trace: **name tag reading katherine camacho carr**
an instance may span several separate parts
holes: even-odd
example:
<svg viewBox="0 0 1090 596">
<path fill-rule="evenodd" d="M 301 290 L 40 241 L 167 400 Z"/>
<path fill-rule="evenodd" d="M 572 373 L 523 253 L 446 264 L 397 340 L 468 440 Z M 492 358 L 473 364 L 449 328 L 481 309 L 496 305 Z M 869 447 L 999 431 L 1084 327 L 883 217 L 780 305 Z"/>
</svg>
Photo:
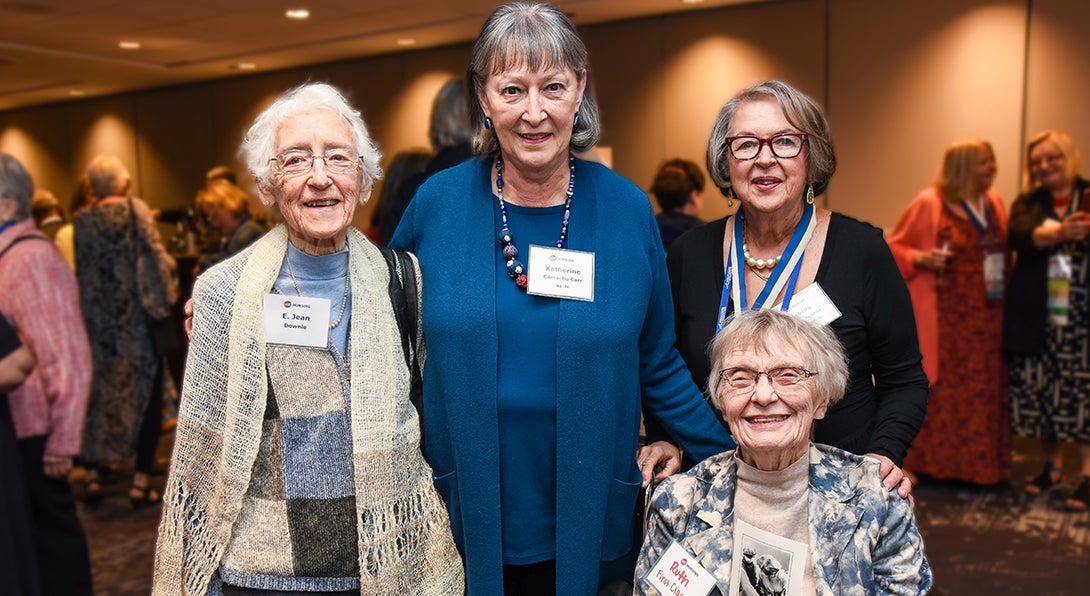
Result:
<svg viewBox="0 0 1090 596">
<path fill-rule="evenodd" d="M 527 294 L 594 302 L 594 273 L 595 253 L 533 245 L 529 247 Z"/>
</svg>

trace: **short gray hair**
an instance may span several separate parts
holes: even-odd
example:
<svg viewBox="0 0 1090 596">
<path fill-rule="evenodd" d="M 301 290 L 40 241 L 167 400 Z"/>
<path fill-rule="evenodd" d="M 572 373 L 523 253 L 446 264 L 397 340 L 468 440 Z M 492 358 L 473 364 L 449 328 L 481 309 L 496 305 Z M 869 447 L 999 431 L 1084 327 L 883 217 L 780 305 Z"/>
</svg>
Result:
<svg viewBox="0 0 1090 596">
<path fill-rule="evenodd" d="M 499 154 L 500 146 L 494 130 L 484 128 L 484 115 L 479 107 L 477 90 L 483 88 L 489 76 L 501 73 L 511 68 L 523 65 L 534 71 L 554 67 L 572 68 L 580 79 L 589 70 L 587 49 L 570 19 L 561 11 L 552 5 L 543 3 L 512 2 L 496 8 L 487 19 L 472 50 L 467 72 L 467 92 L 471 105 L 478 108 L 470 110 L 471 126 L 477 131 L 473 148 L 479 156 L 494 156 Z M 581 152 L 592 148 L 600 139 L 600 116 L 590 83 L 585 86 L 570 144 L 572 151 Z"/>
<path fill-rule="evenodd" d="M 345 120 L 353 134 L 355 145 L 354 149 L 362 159 L 363 166 L 361 174 L 366 187 L 370 187 L 381 177 L 382 171 L 379 165 L 381 154 L 371 137 L 359 111 L 352 106 L 341 91 L 332 85 L 324 83 L 306 83 L 286 91 L 258 116 L 243 138 L 240 153 L 259 187 L 268 189 L 271 185 L 270 174 L 272 170 L 270 161 L 276 154 L 275 140 L 277 131 L 285 120 L 304 111 L 319 108 L 330 110 Z"/>
<path fill-rule="evenodd" d="M 743 348 L 770 354 L 770 340 L 775 339 L 793 346 L 803 355 L 810 355 L 811 362 L 806 364 L 809 370 L 818 373 L 813 379 L 814 395 L 821 400 L 817 405 L 831 406 L 842 398 L 847 387 L 849 376 L 848 361 L 843 347 L 833 331 L 827 326 L 819 325 L 799 316 L 774 309 L 745 311 L 733 316 L 713 340 L 711 346 L 711 370 L 708 380 L 709 401 L 722 413 L 725 409 L 720 399 L 720 374 L 723 369 L 723 359 L 727 354 Z"/>
<path fill-rule="evenodd" d="M 87 168 L 86 175 L 91 189 L 98 199 L 102 199 L 112 196 L 127 196 L 131 186 L 131 175 L 121 160 L 115 155 L 98 155 L 92 159 Z"/>
<path fill-rule="evenodd" d="M 437 151 L 441 149 L 455 146 L 472 141 L 473 134 L 470 128 L 465 80 L 458 78 L 452 78 L 445 83 L 437 93 L 433 101 L 430 115 L 429 130 L 429 140 L 433 150 Z"/>
<path fill-rule="evenodd" d="M 0 198 L 12 200 L 17 203 L 16 221 L 21 221 L 29 217 L 34 189 L 33 181 L 30 175 L 20 162 L 14 157 L 6 153 L 0 153 Z"/>
<path fill-rule="evenodd" d="M 808 154 L 807 159 L 807 184 L 814 186 L 814 195 L 821 195 L 827 188 L 830 180 L 836 169 L 836 158 L 830 126 L 824 112 L 812 98 L 785 82 L 777 80 L 770 80 L 739 92 L 724 104 L 715 120 L 708 143 L 707 156 L 707 167 L 713 182 L 725 193 L 730 189 L 729 156 L 725 140 L 729 136 L 733 118 L 740 106 L 747 102 L 771 98 L 779 103 L 787 120 L 796 128 L 807 135 Z"/>
</svg>

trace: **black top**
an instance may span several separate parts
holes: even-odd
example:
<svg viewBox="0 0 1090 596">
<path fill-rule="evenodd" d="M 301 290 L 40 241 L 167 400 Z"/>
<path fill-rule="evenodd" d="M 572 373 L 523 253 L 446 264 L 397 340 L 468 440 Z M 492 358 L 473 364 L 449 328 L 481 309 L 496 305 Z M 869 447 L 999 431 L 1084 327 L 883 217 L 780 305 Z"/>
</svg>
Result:
<svg viewBox="0 0 1090 596">
<path fill-rule="evenodd" d="M 909 293 L 880 229 L 833 212 L 816 281 L 843 315 L 829 325 L 848 352 L 850 377 L 847 393 L 815 426 L 815 442 L 832 445 L 857 454 L 875 453 L 887 456 L 900 466 L 924 419 L 928 391 Z M 666 257 L 673 293 L 678 348 L 699 387 L 705 388 L 710 366 L 706 349 L 714 335 L 717 314 L 724 281 L 723 242 L 727 218 L 712 222 L 680 237 Z"/>
<path fill-rule="evenodd" d="M 704 221 L 697 217 L 683 213 L 677 210 L 660 212 L 656 218 L 663 244 L 665 250 L 669 250 L 676 239 L 688 231 L 704 224 Z"/>
<path fill-rule="evenodd" d="M 1045 248 L 1035 247 L 1032 232 L 1050 217 L 1060 221 L 1064 215 L 1055 212 L 1052 193 L 1043 187 L 1028 193 L 1023 193 L 1012 204 L 1009 220 L 1009 246 L 1011 251 L 1018 254 L 1008 284 L 1004 307 L 1004 325 L 1003 348 L 1010 354 L 1032 354 L 1044 351 L 1047 310 L 1047 290 L 1048 264 L 1050 256 L 1060 250 L 1069 250 L 1073 242 L 1059 244 Z M 1090 185 L 1090 181 L 1078 177 L 1075 183 L 1077 196 L 1081 197 Z M 1085 210 L 1090 206 L 1082 205 Z"/>
<path fill-rule="evenodd" d="M 19 337 L 15 330 L 2 315 L 0 318 L 0 360 L 8 356 L 22 345 Z M 6 395 L 0 390 L 0 399 Z M 6 409 L 6 404 L 0 404 L 4 406 Z"/>
<path fill-rule="evenodd" d="M 4 358 L 16 350 L 22 345 L 19 337 L 15 330 L 2 315 L 0 317 L 0 359 Z"/>
<path fill-rule="evenodd" d="M 473 157 L 472 147 L 468 142 L 452 146 L 440 148 L 437 152 L 428 162 L 423 172 L 407 177 L 397 188 L 395 204 L 389 206 L 379 222 L 380 244 L 388 245 L 408 205 L 421 185 L 431 176 L 438 172 L 459 164 Z"/>
</svg>

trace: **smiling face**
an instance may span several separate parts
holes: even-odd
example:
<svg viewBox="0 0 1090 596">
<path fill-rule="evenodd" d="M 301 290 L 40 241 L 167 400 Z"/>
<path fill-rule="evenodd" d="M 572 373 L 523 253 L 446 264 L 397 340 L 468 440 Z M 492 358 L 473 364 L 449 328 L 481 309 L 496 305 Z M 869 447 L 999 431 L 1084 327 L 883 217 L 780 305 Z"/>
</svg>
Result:
<svg viewBox="0 0 1090 596">
<path fill-rule="evenodd" d="M 565 67 L 551 67 L 537 71 L 521 66 L 489 76 L 484 85 L 478 89 L 478 99 L 485 116 L 492 120 L 506 167 L 514 167 L 528 177 L 552 174 L 558 168 L 566 168 L 575 116 L 582 100 L 586 79 L 585 72 L 580 76 L 572 69 Z"/>
<path fill-rule="evenodd" d="M 1068 177 L 1066 157 L 1060 147 L 1050 140 L 1044 140 L 1033 147 L 1029 154 L 1029 170 L 1034 183 L 1039 185 L 1056 193 L 1060 193 L 1068 191 L 1072 182 Z"/>
<path fill-rule="evenodd" d="M 771 147 L 764 144 L 755 158 L 744 160 L 728 157 L 731 186 L 735 196 L 739 198 L 748 215 L 755 213 L 773 213 L 786 209 L 801 209 L 803 193 L 806 187 L 806 172 L 809 149 L 805 146 L 798 156 L 791 158 L 778 158 L 771 152 Z M 732 117 L 728 137 L 751 135 L 763 139 L 782 133 L 798 133 L 803 132 L 791 125 L 777 101 L 772 98 L 761 98 L 742 103 Z"/>
<path fill-rule="evenodd" d="M 258 188 L 262 201 L 274 201 L 283 216 L 290 241 L 300 250 L 313 255 L 328 254 L 342 249 L 357 205 L 367 201 L 372 189 L 363 185 L 363 176 L 360 170 L 342 174 L 329 172 L 323 159 L 315 159 L 313 166 L 309 171 L 296 175 L 288 175 L 274 171 L 270 188 Z M 348 149 L 354 154 L 356 149 L 349 124 L 330 109 L 316 108 L 297 113 L 285 119 L 275 134 L 275 146 L 277 155 L 289 150 L 302 150 L 320 156 L 331 149 Z"/>
<path fill-rule="evenodd" d="M 718 387 L 720 408 L 739 447 L 740 458 L 747 463 L 763 470 L 777 470 L 785 468 L 804 454 L 807 450 L 814 421 L 825 416 L 826 406 L 816 394 L 813 379 L 805 379 L 790 387 L 773 387 L 765 375 L 760 375 L 753 387 L 743 390 L 735 390 L 724 380 Z M 795 348 L 793 343 L 776 336 L 767 337 L 767 350 L 759 351 L 747 346 L 726 354 L 722 361 L 723 371 L 740 367 L 758 371 L 766 371 L 782 367 L 794 367 L 812 370 L 812 364 Z"/>
</svg>

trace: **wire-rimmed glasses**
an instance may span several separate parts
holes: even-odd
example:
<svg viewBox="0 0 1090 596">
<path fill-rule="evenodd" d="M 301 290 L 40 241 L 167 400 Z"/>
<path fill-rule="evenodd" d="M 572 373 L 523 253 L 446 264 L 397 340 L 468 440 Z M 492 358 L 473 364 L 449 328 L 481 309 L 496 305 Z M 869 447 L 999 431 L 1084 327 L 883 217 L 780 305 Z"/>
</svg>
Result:
<svg viewBox="0 0 1090 596">
<path fill-rule="evenodd" d="M 818 374 L 800 367 L 783 366 L 764 371 L 759 371 L 743 367 L 732 367 L 720 371 L 719 378 L 728 384 L 731 389 L 739 391 L 749 390 L 755 387 L 762 375 L 766 376 L 773 389 L 784 389 L 794 387 L 799 383 Z"/>
<path fill-rule="evenodd" d="M 301 175 L 310 171 L 316 159 L 321 159 L 329 172 L 336 174 L 343 174 L 354 173 L 360 169 L 362 162 L 361 157 L 355 152 L 349 149 L 341 148 L 334 148 L 317 155 L 305 150 L 287 150 L 270 159 L 279 173 L 289 176 Z"/>
<path fill-rule="evenodd" d="M 757 157 L 763 145 L 768 145 L 774 156 L 784 159 L 794 158 L 800 154 L 808 138 L 806 133 L 780 133 L 767 138 L 761 138 L 750 135 L 735 136 L 726 138 L 725 143 L 732 157 L 739 160 L 748 160 Z"/>
</svg>

